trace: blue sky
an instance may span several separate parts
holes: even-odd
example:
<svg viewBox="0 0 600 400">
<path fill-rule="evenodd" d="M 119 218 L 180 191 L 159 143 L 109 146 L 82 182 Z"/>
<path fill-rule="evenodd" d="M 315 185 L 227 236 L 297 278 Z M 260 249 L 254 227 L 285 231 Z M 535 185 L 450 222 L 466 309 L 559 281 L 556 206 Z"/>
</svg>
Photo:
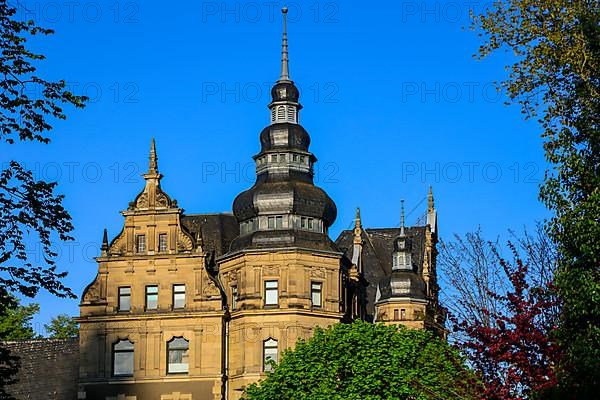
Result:
<svg viewBox="0 0 600 400">
<path fill-rule="evenodd" d="M 79 295 L 95 275 L 98 246 L 104 226 L 113 237 L 124 223 L 120 213 L 142 188 L 150 139 L 156 137 L 164 188 L 189 213 L 229 211 L 235 195 L 253 184 L 252 156 L 259 151 L 258 134 L 268 121 L 269 88 L 279 73 L 281 23 L 279 10 L 284 2 L 187 1 L 175 3 L 140 1 L 46 2 L 22 0 L 21 14 L 57 31 L 55 35 L 31 43 L 48 57 L 40 69 L 48 78 L 67 80 L 75 93 L 93 98 L 86 110 L 68 110 L 69 120 L 55 123 L 51 144 L 0 145 L 1 162 L 16 159 L 30 166 L 40 177 L 58 182 L 74 221 L 76 242 L 59 246 L 61 268 L 70 272 L 66 282 Z M 319 159 L 316 181 L 338 204 L 338 218 L 331 231 L 333 237 L 352 224 L 355 207 L 361 206 L 364 224 L 370 227 L 398 226 L 400 198 L 406 201 L 408 222 L 414 223 L 424 212 L 428 186 L 433 184 L 442 238 L 473 230 L 480 224 L 488 235 L 506 234 L 506 229 L 530 226 L 548 213 L 536 198 L 545 167 L 539 129 L 534 121 L 524 121 L 517 106 L 505 106 L 503 94 L 495 91 L 493 82 L 503 77 L 511 54 L 500 53 L 483 62 L 472 58 L 481 41 L 469 28 L 468 3 L 479 12 L 481 2 L 384 1 L 372 4 L 359 1 L 288 2 L 291 75 L 301 90 L 301 122 L 312 136 L 312 150 Z M 43 306 L 35 322 L 37 330 L 56 313 L 78 314 L 77 300 L 57 299 L 43 292 L 34 300 Z"/>
</svg>

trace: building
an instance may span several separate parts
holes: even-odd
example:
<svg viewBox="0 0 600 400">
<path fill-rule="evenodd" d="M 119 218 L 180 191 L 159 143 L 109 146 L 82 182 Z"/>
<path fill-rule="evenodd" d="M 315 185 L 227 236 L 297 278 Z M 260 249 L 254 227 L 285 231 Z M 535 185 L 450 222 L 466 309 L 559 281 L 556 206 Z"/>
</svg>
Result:
<svg viewBox="0 0 600 400">
<path fill-rule="evenodd" d="M 284 350 L 294 345 L 298 339 L 310 337 L 315 327 L 350 321 L 357 318 L 443 332 L 443 315 L 439 312 L 435 266 L 437 234 L 437 216 L 430 191 L 426 226 L 382 229 L 363 229 L 358 209 L 354 230 L 343 232 L 334 243 L 327 232 L 337 216 L 336 205 L 326 192 L 313 184 L 313 167 L 317 159 L 309 150 L 311 137 L 299 122 L 300 94 L 289 75 L 287 37 L 284 11 L 281 75 L 271 90 L 270 123 L 260 134 L 261 151 L 254 157 L 256 165 L 256 183 L 233 201 L 233 213 L 213 214 L 188 214 L 162 189 L 156 147 L 152 141 L 144 188 L 123 212 L 123 230 L 110 241 L 105 230 L 96 279 L 84 290 L 80 306 L 80 341 L 79 398 L 91 400 L 148 400 L 239 399 L 247 385 L 260 379 Z"/>
</svg>

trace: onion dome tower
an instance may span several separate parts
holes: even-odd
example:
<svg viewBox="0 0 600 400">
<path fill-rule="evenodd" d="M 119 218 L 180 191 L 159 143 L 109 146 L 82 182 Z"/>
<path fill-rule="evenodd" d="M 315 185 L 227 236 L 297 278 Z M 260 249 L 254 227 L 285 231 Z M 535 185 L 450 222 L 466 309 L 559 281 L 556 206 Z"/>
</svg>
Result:
<svg viewBox="0 0 600 400">
<path fill-rule="evenodd" d="M 334 202 L 324 191 L 313 183 L 315 156 L 309 151 L 310 137 L 308 133 L 299 123 L 299 111 L 303 108 L 299 102 L 299 90 L 290 78 L 289 69 L 287 30 L 287 8 L 283 8 L 283 27 L 281 74 L 271 91 L 272 101 L 268 107 L 270 111 L 270 123 L 260 134 L 261 151 L 254 158 L 256 165 L 256 181 L 253 187 L 237 196 L 233 204 L 233 212 L 240 225 L 240 236 L 232 243 L 231 252 L 247 249 L 298 247 L 326 250 L 334 250 L 335 246 L 328 236 L 328 229 L 333 223 L 336 217 L 337 210 Z"/>
<path fill-rule="evenodd" d="M 378 284 L 375 305 L 378 310 L 376 320 L 381 321 L 404 321 L 403 324 L 415 327 L 425 327 L 420 325 L 424 322 L 425 308 L 427 303 L 425 282 L 423 278 L 417 271 L 412 259 L 413 253 L 413 239 L 405 233 L 404 210 L 404 203 L 402 203 L 400 234 L 394 239 L 392 258 L 392 274 L 383 278 Z"/>
</svg>

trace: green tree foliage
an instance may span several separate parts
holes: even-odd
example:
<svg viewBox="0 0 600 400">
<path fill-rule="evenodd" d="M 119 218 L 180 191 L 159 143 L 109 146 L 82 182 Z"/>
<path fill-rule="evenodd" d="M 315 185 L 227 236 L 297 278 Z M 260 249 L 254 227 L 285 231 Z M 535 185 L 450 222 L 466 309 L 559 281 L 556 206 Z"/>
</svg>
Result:
<svg viewBox="0 0 600 400">
<path fill-rule="evenodd" d="M 13 159 L 4 169 L 0 169 L 0 290 L 4 293 L 18 293 L 33 298 L 41 288 L 61 297 L 74 295 L 61 281 L 65 274 L 56 270 L 56 253 L 52 250 L 51 241 L 55 239 L 69 240 L 72 229 L 71 218 L 62 205 L 63 197 L 55 192 L 56 183 L 36 179 L 32 172 Z M 10 154 L 6 148 L 19 142 L 36 142 L 47 143 L 51 140 L 47 134 L 52 128 L 51 121 L 66 118 L 62 106 L 69 105 L 82 108 L 87 98 L 74 95 L 68 91 L 64 80 L 48 81 L 36 73 L 38 65 L 45 59 L 45 55 L 32 52 L 27 46 L 28 40 L 34 37 L 51 35 L 54 31 L 38 26 L 34 20 L 23 21 L 16 18 L 17 6 L 24 7 L 20 2 L 10 3 L 6 0 L 0 0 L 0 147 L 3 154 Z M 3 390 L 6 384 L 13 382 L 18 362 L 8 351 L 0 346 L 0 399 L 12 398 Z M 10 298 L 4 295 L 0 299 L 0 308 L 8 310 L 12 305 L 1 301 Z"/>
<path fill-rule="evenodd" d="M 475 27 L 480 29 L 484 42 L 478 55 L 483 58 L 500 49 L 512 49 L 517 61 L 508 67 L 509 75 L 503 84 L 511 101 L 520 104 L 526 117 L 537 117 L 543 130 L 545 156 L 551 165 L 540 193 L 541 200 L 555 213 L 549 224 L 550 232 L 558 244 L 560 259 L 555 281 L 563 306 L 557 337 L 566 354 L 560 368 L 560 380 L 563 390 L 562 398 L 573 399 L 595 398 L 600 391 L 600 131 L 600 4 L 598 0 L 507 0 L 494 2 L 486 12 L 475 19 Z"/>
<path fill-rule="evenodd" d="M 295 400 L 339 399 L 348 400 L 408 399 L 421 400 L 446 399 L 475 399 L 478 386 L 457 352 L 444 341 L 423 330 L 411 330 L 401 327 L 372 324 L 358 321 L 351 324 L 337 324 L 325 329 L 317 328 L 313 337 L 306 341 L 299 341 L 295 349 L 286 351 L 279 363 L 263 382 L 248 387 L 244 398 L 248 400 L 278 399 Z"/>
<path fill-rule="evenodd" d="M 3 302 L 0 312 L 0 340 L 27 340 L 36 338 L 37 336 L 31 324 L 32 319 L 39 311 L 39 304 L 20 305 L 18 300 L 11 296 Z"/>
<path fill-rule="evenodd" d="M 49 337 L 55 339 L 63 339 L 75 337 L 79 336 L 79 330 L 77 322 L 71 317 L 65 314 L 60 314 L 51 320 L 49 324 L 44 325 L 46 331 Z"/>
</svg>

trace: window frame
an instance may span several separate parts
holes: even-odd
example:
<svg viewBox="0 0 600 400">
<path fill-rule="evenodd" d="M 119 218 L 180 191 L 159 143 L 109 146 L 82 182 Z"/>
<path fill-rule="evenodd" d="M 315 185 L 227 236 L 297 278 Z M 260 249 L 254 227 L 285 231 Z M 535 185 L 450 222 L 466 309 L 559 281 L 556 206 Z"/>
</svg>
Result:
<svg viewBox="0 0 600 400">
<path fill-rule="evenodd" d="M 232 311 L 236 310 L 237 306 L 238 296 L 239 294 L 237 285 L 232 285 L 231 288 L 231 299 L 232 297 L 231 305 L 231 309 Z"/>
<path fill-rule="evenodd" d="M 323 282 L 317 281 L 311 281 L 310 287 L 310 291 L 311 307 L 314 308 L 322 308 L 323 306 Z M 318 294 L 319 298 L 320 301 L 318 305 L 315 304 L 314 298 L 315 294 Z M 318 290 L 315 290 L 315 286 L 318 286 Z"/>
<path fill-rule="evenodd" d="M 132 293 L 131 286 L 118 286 L 118 296 L 117 311 L 120 312 L 131 312 L 132 306 L 131 297 L 132 299 Z M 124 297 L 128 298 L 129 307 L 126 309 L 123 308 L 122 303 L 122 298 L 125 298 Z M 122 294 L 122 290 L 125 290 L 123 289 L 128 289 L 129 293 L 126 293 Z"/>
<path fill-rule="evenodd" d="M 111 376 L 116 378 L 120 378 L 133 377 L 135 369 L 135 350 L 134 343 L 128 338 L 124 339 L 119 339 L 112 344 L 111 355 L 112 355 Z M 131 354 L 131 373 L 121 374 L 117 374 L 115 366 L 116 366 L 117 354 Z M 116 346 L 124 342 L 131 344 L 131 349 L 116 349 Z"/>
<path fill-rule="evenodd" d="M 169 251 L 168 234 L 169 233 L 159 233 L 158 236 L 158 241 L 157 239 L 158 244 L 157 249 L 159 253 L 166 253 Z M 161 239 L 163 239 L 164 237 L 164 249 L 162 249 L 162 243 Z"/>
<path fill-rule="evenodd" d="M 136 254 L 146 254 L 148 250 L 147 245 L 146 235 L 144 234 L 137 234 L 136 237 L 136 243 L 135 241 L 136 249 Z M 143 250 L 140 250 L 140 245 L 143 241 Z M 141 242 L 140 239 L 144 239 Z"/>
<path fill-rule="evenodd" d="M 145 310 L 148 311 L 153 311 L 158 310 L 159 306 L 159 285 L 157 284 L 153 284 L 149 285 L 145 285 Z M 156 307 L 154 308 L 149 308 L 148 305 L 148 298 L 151 294 L 156 296 Z M 150 288 L 156 288 L 156 292 L 154 293 L 149 293 L 148 289 Z"/>
<path fill-rule="evenodd" d="M 267 354 L 267 350 L 275 350 L 275 355 L 274 362 L 277 363 L 279 354 L 278 344 L 278 340 L 270 337 L 263 341 L 262 351 L 263 353 L 263 366 L 262 368 L 263 372 L 269 372 L 273 370 L 269 364 L 268 366 Z"/>
<path fill-rule="evenodd" d="M 172 309 L 174 310 L 178 310 L 185 309 L 187 304 L 186 293 L 186 285 L 184 284 L 173 284 L 172 287 Z M 177 293 L 178 294 L 183 294 L 183 306 L 179 307 L 176 307 L 176 302 L 175 302 Z M 183 291 L 177 290 L 176 291 L 176 287 L 183 287 Z"/>
<path fill-rule="evenodd" d="M 166 375 L 184 375 L 189 374 L 190 358 L 190 341 L 183 336 L 173 336 L 170 340 L 166 342 L 166 353 L 167 357 L 166 364 Z M 170 371 L 170 365 L 175 363 L 170 362 L 171 357 L 170 356 L 172 351 L 180 351 L 184 349 L 187 354 L 187 367 L 186 371 Z M 181 339 L 186 342 L 187 346 L 185 349 L 181 348 L 171 348 L 171 343 L 179 339 Z M 182 363 L 176 363 L 179 364 L 184 364 Z"/>
<path fill-rule="evenodd" d="M 279 305 L 279 287 L 278 280 L 265 280 L 263 285 L 264 289 L 264 306 L 267 307 L 278 307 Z M 268 292 L 272 292 L 274 291 L 275 293 L 275 303 L 268 303 Z M 268 287 L 268 285 L 274 283 L 275 283 L 275 287 Z"/>
</svg>

